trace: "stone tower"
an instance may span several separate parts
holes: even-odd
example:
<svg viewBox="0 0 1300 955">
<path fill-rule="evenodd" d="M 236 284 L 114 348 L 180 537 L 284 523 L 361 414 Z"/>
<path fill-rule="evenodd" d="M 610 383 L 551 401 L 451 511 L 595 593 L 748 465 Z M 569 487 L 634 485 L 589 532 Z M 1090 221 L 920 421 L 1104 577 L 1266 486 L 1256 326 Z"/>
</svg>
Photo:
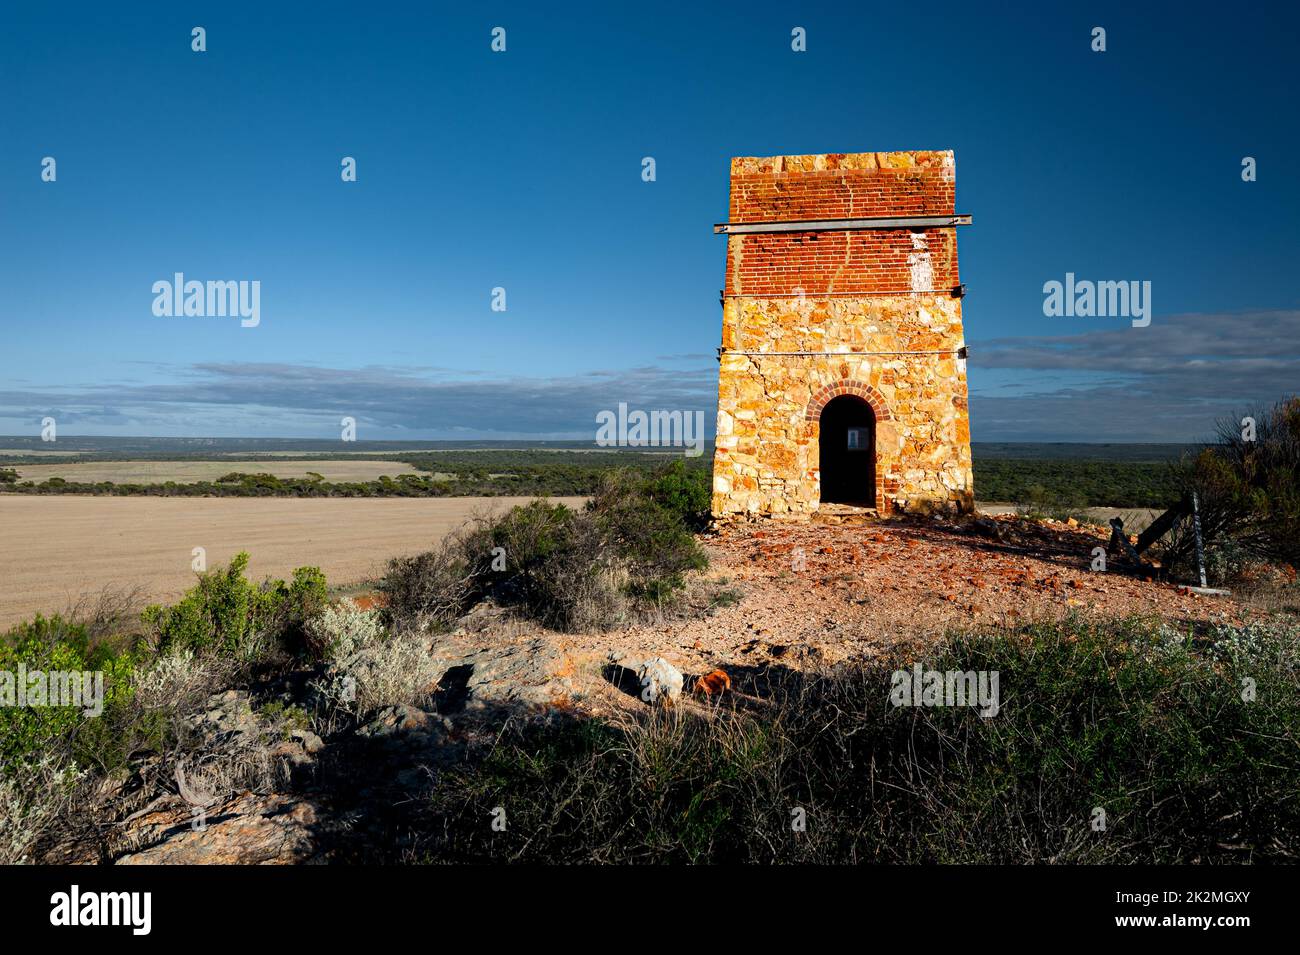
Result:
<svg viewBox="0 0 1300 955">
<path fill-rule="evenodd" d="M 712 509 L 716 519 L 776 515 L 804 519 L 827 503 L 888 511 L 970 510 L 973 506 L 965 355 L 955 227 L 970 220 L 955 213 L 955 165 L 951 150 L 732 159 L 729 221 L 714 228 L 728 235 Z"/>
</svg>

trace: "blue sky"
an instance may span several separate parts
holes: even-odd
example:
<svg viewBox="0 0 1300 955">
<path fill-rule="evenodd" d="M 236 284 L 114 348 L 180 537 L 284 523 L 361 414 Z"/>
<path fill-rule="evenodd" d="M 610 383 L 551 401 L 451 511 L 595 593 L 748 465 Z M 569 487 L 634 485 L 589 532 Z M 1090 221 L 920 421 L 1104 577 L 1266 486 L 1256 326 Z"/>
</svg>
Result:
<svg viewBox="0 0 1300 955">
<path fill-rule="evenodd" d="M 1294 391 L 1300 378 L 1300 192 L 1295 173 L 1295 7 L 1103 4 L 985 8 L 923 4 L 439 4 L 435 3 L 8 3 L 0 17 L 0 433 L 35 434 L 47 414 L 68 434 L 333 437 L 341 414 L 357 416 L 359 439 L 592 436 L 596 411 L 617 406 L 714 409 L 725 243 L 710 227 L 726 217 L 729 156 L 940 148 L 956 150 L 958 209 L 975 217 L 959 236 L 975 440 L 1183 440 L 1203 436 L 1214 417 Z M 1151 281 L 1154 321 L 1144 330 L 1117 319 L 1044 318 L 1042 284 L 1070 271 L 1083 278 Z M 248 330 L 235 319 L 154 317 L 151 284 L 180 270 L 189 278 L 260 280 L 262 324 Z M 358 182 L 340 181 L 341 157 L 357 158 Z M 206 27 L 208 52 L 191 52 L 191 27 Z M 1241 181 L 1242 156 L 1258 160 L 1258 182 Z M 807 53 L 790 51 L 792 27 L 807 29 Z M 1092 27 L 1107 28 L 1107 52 L 1090 51 Z M 43 156 L 57 159 L 57 182 L 40 181 Z M 641 157 L 656 158 L 657 182 L 641 181 Z M 507 52 L 490 51 L 494 26 L 506 28 Z M 489 309 L 495 286 L 507 291 L 507 312 Z"/>
</svg>

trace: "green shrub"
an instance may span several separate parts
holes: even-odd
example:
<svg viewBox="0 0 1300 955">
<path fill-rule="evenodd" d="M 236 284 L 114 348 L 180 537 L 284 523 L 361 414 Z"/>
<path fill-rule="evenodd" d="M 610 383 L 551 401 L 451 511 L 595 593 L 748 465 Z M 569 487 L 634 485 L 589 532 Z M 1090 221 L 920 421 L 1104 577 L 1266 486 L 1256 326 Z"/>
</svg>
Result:
<svg viewBox="0 0 1300 955">
<path fill-rule="evenodd" d="M 685 527 L 693 531 L 701 531 L 708 527 L 711 517 L 711 472 L 703 468 L 689 468 L 680 460 L 676 460 L 650 477 L 646 483 L 646 493 L 654 501 L 675 515 Z"/>
<path fill-rule="evenodd" d="M 292 582 L 269 580 L 260 585 L 252 584 L 243 576 L 250 556 L 243 551 L 234 557 L 228 567 L 205 573 L 181 601 L 172 607 L 150 606 L 144 611 L 144 620 L 155 632 L 159 653 L 188 650 L 197 653 L 213 652 L 242 657 L 256 656 L 274 642 L 293 650 L 305 623 L 324 606 L 327 600 L 326 580 L 318 568 L 304 567 L 294 570 Z"/>
<path fill-rule="evenodd" d="M 276 700 L 267 704 L 259 710 L 259 715 L 278 731 L 282 737 L 286 739 L 290 738 L 294 730 L 306 730 L 310 728 L 311 720 L 310 714 L 302 707 Z"/>
<path fill-rule="evenodd" d="M 282 636 L 291 635 L 298 639 L 298 645 L 301 645 L 301 636 L 308 621 L 319 614 L 328 605 L 328 585 L 326 577 L 317 566 L 305 566 L 294 569 L 291 583 L 286 586 L 280 581 L 275 582 L 280 613 L 280 632 Z"/>
<path fill-rule="evenodd" d="M 450 622 L 487 597 L 558 630 L 572 631 L 613 626 L 625 617 L 628 600 L 663 603 L 682 587 L 686 571 L 705 567 L 708 561 L 675 506 L 661 502 L 656 492 L 673 501 L 672 493 L 631 471 L 610 471 L 604 474 L 592 500 L 582 512 L 541 500 L 520 506 L 443 541 L 435 551 L 391 561 L 380 589 L 387 595 L 387 620 L 394 627 Z M 665 488 L 679 487 L 671 476 Z"/>
<path fill-rule="evenodd" d="M 453 534 L 443 539 L 434 550 L 390 559 L 385 574 L 377 589 L 386 597 L 382 614 L 385 624 L 396 630 L 445 624 L 456 619 L 469 610 L 483 596 L 483 588 L 477 581 L 472 562 L 465 556 L 464 538 Z"/>
<path fill-rule="evenodd" d="M 466 556 L 473 561 L 484 592 L 502 604 L 517 607 L 541 623 L 559 630 L 578 630 L 610 624 L 621 613 L 613 557 L 590 514 L 536 500 L 527 505 L 516 507 L 466 540 Z M 503 571 L 493 571 L 494 556 L 505 563 Z"/>
<path fill-rule="evenodd" d="M 0 638 L 0 678 L 16 694 L 20 666 L 29 676 L 32 672 L 71 671 L 102 673 L 103 704 L 105 713 L 130 697 L 134 658 L 129 651 L 116 648 L 106 641 L 92 646 L 86 625 L 68 621 L 57 615 L 49 618 L 38 615 L 34 620 L 16 626 Z M 68 706 L 30 705 L 19 707 L 6 700 L 0 704 L 0 776 L 12 772 L 33 760 L 49 755 L 54 748 L 63 748 L 73 730 L 95 724 L 104 716 L 89 716 L 80 708 Z"/>
<path fill-rule="evenodd" d="M 628 565 L 630 578 L 626 589 L 631 596 L 648 598 L 658 603 L 682 586 L 685 571 L 705 568 L 707 560 L 678 511 L 660 502 L 655 496 L 655 482 L 645 482 L 629 472 L 615 472 L 606 476 L 589 506 L 589 510 L 615 553 Z"/>
</svg>

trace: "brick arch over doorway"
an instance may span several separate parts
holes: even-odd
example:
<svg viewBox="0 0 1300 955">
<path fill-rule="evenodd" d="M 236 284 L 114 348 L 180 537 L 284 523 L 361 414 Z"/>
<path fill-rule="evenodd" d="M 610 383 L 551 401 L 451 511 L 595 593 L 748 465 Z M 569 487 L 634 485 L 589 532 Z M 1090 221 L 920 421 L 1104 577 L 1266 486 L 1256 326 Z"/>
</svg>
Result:
<svg viewBox="0 0 1300 955">
<path fill-rule="evenodd" d="M 870 406 L 876 422 L 874 471 L 875 505 L 880 514 L 890 513 L 894 508 L 893 496 L 898 490 L 898 480 L 887 478 L 887 462 L 881 452 L 879 425 L 883 422 L 892 422 L 894 418 L 882 395 L 867 383 L 853 379 L 844 379 L 822 387 L 813 395 L 806 406 L 805 417 L 808 422 L 820 422 L 823 409 L 831 400 L 844 395 L 854 396 L 864 401 Z M 820 467 L 817 480 L 820 488 Z"/>
<path fill-rule="evenodd" d="M 822 410 L 829 401 L 841 395 L 854 395 L 863 399 L 871 406 L 877 422 L 893 420 L 893 417 L 879 392 L 868 384 L 854 379 L 845 379 L 823 387 L 813 395 L 807 404 L 805 416 L 807 421 L 819 421 Z"/>
</svg>

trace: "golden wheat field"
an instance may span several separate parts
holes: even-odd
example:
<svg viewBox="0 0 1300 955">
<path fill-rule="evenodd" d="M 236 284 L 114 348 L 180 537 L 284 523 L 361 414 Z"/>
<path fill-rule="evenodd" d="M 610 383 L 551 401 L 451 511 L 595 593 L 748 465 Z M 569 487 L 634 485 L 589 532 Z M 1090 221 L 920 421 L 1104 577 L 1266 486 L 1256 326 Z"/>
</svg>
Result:
<svg viewBox="0 0 1300 955">
<path fill-rule="evenodd" d="M 140 599 L 154 603 L 176 600 L 196 579 L 191 567 L 193 548 L 203 547 L 208 567 L 222 565 L 242 549 L 251 553 L 249 576 L 287 577 L 297 565 L 319 565 L 332 585 L 344 585 L 378 577 L 389 557 L 421 551 L 477 515 L 498 512 L 530 499 L 511 497 L 329 499 L 325 498 L 179 498 L 0 495 L 0 527 L 4 531 L 0 554 L 0 629 L 40 613 L 61 612 L 108 589 L 139 590 Z M 582 498 L 556 498 L 574 507 L 582 504 Z"/>
<path fill-rule="evenodd" d="M 262 458 L 245 460 L 233 459 L 226 461 L 92 461 L 11 466 L 23 481 L 42 481 L 56 477 L 78 483 L 112 482 L 117 484 L 214 481 L 232 472 L 269 474 L 282 478 L 302 477 L 313 471 L 329 482 L 359 482 L 375 480 L 384 475 L 395 477 L 404 474 L 420 473 L 411 464 L 394 461 L 342 459 L 279 461 Z"/>
</svg>

